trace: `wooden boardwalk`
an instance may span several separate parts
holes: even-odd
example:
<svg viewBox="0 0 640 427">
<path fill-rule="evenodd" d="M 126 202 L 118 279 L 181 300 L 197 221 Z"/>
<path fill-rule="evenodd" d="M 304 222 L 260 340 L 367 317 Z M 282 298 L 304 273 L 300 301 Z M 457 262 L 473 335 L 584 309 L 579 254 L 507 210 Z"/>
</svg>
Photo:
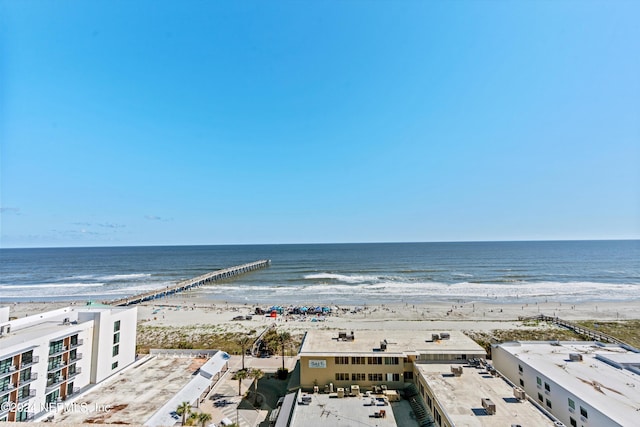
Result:
<svg viewBox="0 0 640 427">
<path fill-rule="evenodd" d="M 272 261 L 268 260 L 260 260 L 254 262 L 218 270 L 198 276 L 194 278 L 182 281 L 172 286 L 136 295 L 123 298 L 113 301 L 104 301 L 105 304 L 116 306 L 125 306 L 139 303 L 164 297 L 220 280 L 224 280 L 240 274 L 268 267 Z"/>
<path fill-rule="evenodd" d="M 531 316 L 533 317 L 522 318 L 519 320 L 526 320 L 528 319 L 549 322 L 573 331 L 578 334 L 582 335 L 599 342 L 617 344 L 633 348 L 632 346 L 608 334 L 588 328 L 582 326 L 575 323 L 564 320 L 557 317 L 543 315 Z"/>
</svg>

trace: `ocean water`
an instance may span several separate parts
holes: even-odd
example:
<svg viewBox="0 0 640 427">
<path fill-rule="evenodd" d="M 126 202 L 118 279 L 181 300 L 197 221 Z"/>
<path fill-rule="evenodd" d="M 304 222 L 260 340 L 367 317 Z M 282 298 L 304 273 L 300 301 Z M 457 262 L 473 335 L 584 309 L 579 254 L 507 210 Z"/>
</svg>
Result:
<svg viewBox="0 0 640 427">
<path fill-rule="evenodd" d="M 516 302 L 555 301 L 611 301 L 640 299 L 640 240 L 625 241 L 491 242 L 445 243 L 329 244 L 147 247 L 57 248 L 37 249 L 0 249 L 0 301 L 109 300 L 167 286 L 210 271 L 261 259 L 272 259 L 271 267 L 201 288 L 196 292 L 212 300 L 257 304 L 330 304 L 419 303 L 433 301 L 489 301 Z"/>
</svg>

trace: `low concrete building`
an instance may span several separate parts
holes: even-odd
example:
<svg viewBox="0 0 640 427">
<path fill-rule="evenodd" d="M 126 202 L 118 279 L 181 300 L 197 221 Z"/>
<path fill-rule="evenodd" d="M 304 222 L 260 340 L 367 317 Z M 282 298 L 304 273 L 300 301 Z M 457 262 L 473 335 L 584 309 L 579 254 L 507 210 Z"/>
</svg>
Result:
<svg viewBox="0 0 640 427">
<path fill-rule="evenodd" d="M 53 410 L 64 401 L 80 392 L 91 384 L 95 384 L 114 374 L 135 361 L 137 318 L 137 308 L 116 308 L 108 306 L 70 306 L 64 308 L 9 321 L 6 308 L 0 312 L 0 412 L 0 421 L 27 421 Z"/>
<path fill-rule="evenodd" d="M 640 352 L 633 348 L 596 342 L 526 342 L 522 341 L 495 345 L 492 350 L 494 367 L 507 377 L 567 426 L 578 427 L 601 426 L 637 426 L 640 415 Z"/>
<path fill-rule="evenodd" d="M 383 385 L 390 389 L 403 389 L 406 381 L 413 382 L 414 370 L 414 363 L 465 363 L 469 359 L 487 356 L 483 348 L 459 331 L 444 332 L 438 331 L 364 331 L 339 333 L 332 331 L 309 331 L 305 337 L 299 354 L 301 370 L 301 387 L 306 390 L 312 390 L 316 385 L 321 391 L 357 385 L 364 390 Z"/>
<path fill-rule="evenodd" d="M 437 426 L 447 427 L 458 426 L 480 427 L 520 425 L 525 426 L 554 426 L 554 422 L 531 403 L 518 394 L 516 390 L 501 378 L 488 372 L 483 365 L 469 366 L 442 364 L 416 364 L 416 384 Z"/>
</svg>

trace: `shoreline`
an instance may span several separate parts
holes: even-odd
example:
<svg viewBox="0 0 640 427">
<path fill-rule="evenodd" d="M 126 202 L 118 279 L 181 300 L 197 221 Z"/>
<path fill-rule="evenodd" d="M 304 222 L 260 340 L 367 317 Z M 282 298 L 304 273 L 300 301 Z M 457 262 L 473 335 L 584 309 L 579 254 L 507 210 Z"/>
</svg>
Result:
<svg viewBox="0 0 640 427">
<path fill-rule="evenodd" d="M 278 303 L 243 304 L 219 300 L 211 300 L 196 294 L 186 293 L 134 305 L 138 308 L 138 321 L 161 326 L 182 326 L 225 323 L 240 324 L 263 324 L 270 321 L 285 323 L 289 321 L 300 323 L 308 322 L 339 327 L 342 321 L 364 323 L 413 322 L 417 321 L 460 322 L 469 321 L 512 322 L 522 318 L 544 315 L 556 317 L 566 320 L 629 320 L 640 319 L 640 301 L 609 302 L 611 301 L 569 304 L 562 302 L 529 303 L 499 302 L 491 303 L 481 302 L 451 303 L 435 302 L 431 303 L 405 304 L 330 305 L 331 313 L 325 317 L 311 314 L 303 315 L 278 315 L 275 319 L 262 315 L 255 314 L 255 308 L 259 307 L 266 311 Z M 8 306 L 10 310 L 9 317 L 21 317 L 68 306 L 85 306 L 87 301 L 42 301 L 38 302 L 0 302 L 0 306 Z M 254 317 L 251 321 L 234 321 L 233 318 L 241 315 Z M 279 304 L 285 309 L 291 305 Z M 322 304 L 316 306 L 328 306 Z"/>
</svg>

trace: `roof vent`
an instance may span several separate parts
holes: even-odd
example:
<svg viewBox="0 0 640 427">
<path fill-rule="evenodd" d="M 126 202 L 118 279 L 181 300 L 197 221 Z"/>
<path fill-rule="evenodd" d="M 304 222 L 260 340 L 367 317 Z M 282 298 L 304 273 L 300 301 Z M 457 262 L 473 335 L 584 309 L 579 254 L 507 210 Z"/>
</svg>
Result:
<svg viewBox="0 0 640 427">
<path fill-rule="evenodd" d="M 582 355 L 578 353 L 570 353 L 569 358 L 572 361 L 582 361 L 583 359 Z"/>
</svg>

